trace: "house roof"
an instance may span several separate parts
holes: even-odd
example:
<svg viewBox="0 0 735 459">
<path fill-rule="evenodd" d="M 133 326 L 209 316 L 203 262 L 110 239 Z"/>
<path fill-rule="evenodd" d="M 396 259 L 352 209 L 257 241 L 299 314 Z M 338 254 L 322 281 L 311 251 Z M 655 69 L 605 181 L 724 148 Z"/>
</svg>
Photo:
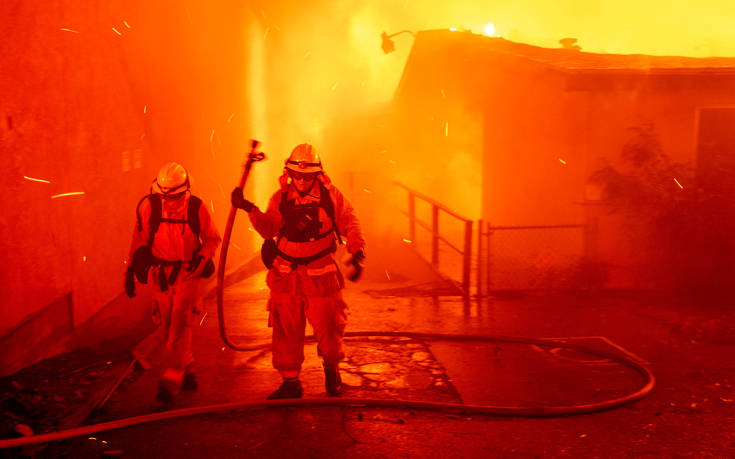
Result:
<svg viewBox="0 0 735 459">
<path fill-rule="evenodd" d="M 579 71 L 643 71 L 657 73 L 724 73 L 735 72 L 735 57 L 709 57 L 703 58 L 676 56 L 659 56 L 639 54 L 601 54 L 561 48 L 547 48 L 510 41 L 499 37 L 490 37 L 469 32 L 444 30 L 429 30 L 419 32 L 416 37 L 417 46 L 421 41 L 455 43 L 461 46 L 478 47 L 484 52 L 506 54 L 527 59 L 564 70 Z"/>
</svg>

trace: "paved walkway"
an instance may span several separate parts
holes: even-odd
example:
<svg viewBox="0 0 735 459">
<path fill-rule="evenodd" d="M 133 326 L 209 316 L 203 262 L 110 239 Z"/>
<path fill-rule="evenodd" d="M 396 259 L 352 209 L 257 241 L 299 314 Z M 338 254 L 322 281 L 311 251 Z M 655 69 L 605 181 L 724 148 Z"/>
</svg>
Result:
<svg viewBox="0 0 735 459">
<path fill-rule="evenodd" d="M 432 411 L 383 408 L 306 406 L 196 416 L 138 426 L 52 444 L 41 453 L 47 457 L 98 457 L 102 453 L 138 457 L 265 457 L 289 455 L 299 457 L 479 457 L 532 456 L 536 457 L 723 456 L 735 450 L 735 391 L 735 361 L 723 357 L 732 355 L 735 332 L 726 324 L 729 316 L 688 303 L 673 304 L 660 298 L 602 294 L 529 295 L 464 303 L 460 297 L 436 294 L 448 289 L 406 252 L 389 264 L 375 251 L 363 282 L 349 285 L 344 294 L 350 308 L 348 331 L 390 331 L 530 337 L 579 337 L 578 342 L 629 353 L 649 363 L 658 380 L 656 389 L 645 399 L 623 408 L 589 415 L 555 418 L 464 416 Z M 342 367 L 347 397 L 388 398 L 506 406 L 572 405 L 622 396 L 642 385 L 642 378 L 630 369 L 598 357 L 558 347 L 542 347 L 520 343 L 487 343 L 376 337 L 347 339 L 347 358 Z M 173 403 L 173 409 L 233 402 L 263 400 L 281 381 L 271 366 L 269 351 L 238 352 L 225 347 L 219 335 L 214 297 L 205 300 L 200 324 L 195 329 L 194 347 L 200 390 L 184 393 Z M 266 324 L 264 272 L 259 272 L 226 289 L 225 302 L 227 328 L 230 339 L 245 346 L 270 340 Z M 154 400 L 157 374 L 154 370 L 127 380 L 91 421 L 100 422 L 159 411 L 164 408 Z M 314 344 L 307 344 L 302 379 L 306 398 L 324 396 L 323 375 Z"/>
</svg>

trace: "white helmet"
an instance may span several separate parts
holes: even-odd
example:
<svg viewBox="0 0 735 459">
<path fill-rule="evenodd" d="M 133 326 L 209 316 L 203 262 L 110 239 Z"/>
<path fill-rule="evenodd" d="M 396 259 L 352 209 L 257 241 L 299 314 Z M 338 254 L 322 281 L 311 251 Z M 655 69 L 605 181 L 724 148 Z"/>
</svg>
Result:
<svg viewBox="0 0 735 459">
<path fill-rule="evenodd" d="M 183 166 L 175 162 L 169 162 L 160 169 L 152 186 L 152 191 L 157 194 L 165 195 L 175 195 L 189 190 L 190 183 L 187 171 Z"/>
<path fill-rule="evenodd" d="M 298 172 L 308 173 L 313 172 L 322 172 L 322 167 L 321 160 L 315 151 L 312 145 L 304 143 L 296 146 L 292 151 L 286 162 L 285 168 Z"/>
</svg>

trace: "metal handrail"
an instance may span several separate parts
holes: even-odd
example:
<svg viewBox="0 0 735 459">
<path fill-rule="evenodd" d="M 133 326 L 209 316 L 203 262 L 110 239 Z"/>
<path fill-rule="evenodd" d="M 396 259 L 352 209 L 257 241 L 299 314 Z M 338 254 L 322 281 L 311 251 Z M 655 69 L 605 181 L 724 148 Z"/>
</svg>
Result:
<svg viewBox="0 0 735 459">
<path fill-rule="evenodd" d="M 461 288 L 464 297 L 470 297 L 470 280 L 472 245 L 472 229 L 473 221 L 456 213 L 446 206 L 431 198 L 398 182 L 392 183 L 408 192 L 408 212 L 399 211 L 409 218 L 409 238 L 414 243 L 416 239 L 416 228 L 417 224 L 431 233 L 432 237 L 431 256 L 431 264 L 439 272 L 439 241 L 443 242 L 463 256 L 463 262 Z M 464 236 L 464 248 L 460 249 L 439 234 L 439 215 L 440 211 L 463 222 L 465 227 Z M 432 206 L 432 221 L 430 225 L 416 218 L 415 201 L 418 198 Z"/>
</svg>

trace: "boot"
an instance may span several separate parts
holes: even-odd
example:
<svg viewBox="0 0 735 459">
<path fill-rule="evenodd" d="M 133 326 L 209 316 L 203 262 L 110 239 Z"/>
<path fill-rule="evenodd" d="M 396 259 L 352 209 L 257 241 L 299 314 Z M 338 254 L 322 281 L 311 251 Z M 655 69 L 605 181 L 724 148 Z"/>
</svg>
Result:
<svg viewBox="0 0 735 459">
<path fill-rule="evenodd" d="M 333 397 L 341 395 L 341 383 L 342 383 L 338 367 L 324 367 L 325 379 L 325 386 L 327 395 Z"/>
<path fill-rule="evenodd" d="M 198 387 L 198 382 L 196 376 L 194 372 L 185 373 L 182 384 L 182 390 L 196 390 Z"/>
<path fill-rule="evenodd" d="M 284 378 L 282 385 L 275 391 L 266 398 L 269 400 L 277 399 L 296 398 L 301 398 L 303 393 L 302 387 L 300 381 L 296 378 Z"/>
</svg>

